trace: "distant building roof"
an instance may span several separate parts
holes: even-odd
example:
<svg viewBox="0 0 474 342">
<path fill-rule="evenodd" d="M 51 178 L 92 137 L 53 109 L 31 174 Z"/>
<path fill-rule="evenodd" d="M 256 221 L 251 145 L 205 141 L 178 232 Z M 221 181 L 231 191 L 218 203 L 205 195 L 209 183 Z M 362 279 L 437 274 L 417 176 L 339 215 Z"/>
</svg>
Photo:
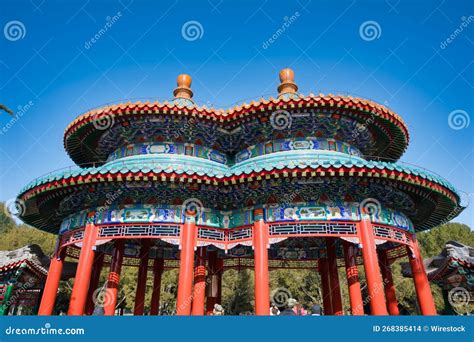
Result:
<svg viewBox="0 0 474 342">
<path fill-rule="evenodd" d="M 448 241 L 439 255 L 430 258 L 424 259 L 424 263 L 429 281 L 433 282 L 445 288 L 457 286 L 461 283 L 466 283 L 470 285 L 474 285 L 474 248 L 455 241 Z M 409 263 L 402 263 L 402 274 L 406 277 L 412 277 L 411 269 Z"/>
<path fill-rule="evenodd" d="M 38 276 L 41 277 L 46 277 L 50 262 L 50 258 L 44 254 L 40 246 L 35 244 L 31 244 L 12 251 L 0 251 L 0 274 L 11 271 L 17 268 L 26 267 Z M 66 262 L 62 274 L 61 279 L 64 280 L 74 276 L 77 264 L 70 262 Z"/>
<path fill-rule="evenodd" d="M 39 276 L 45 277 L 47 275 L 47 271 L 49 264 L 49 258 L 45 255 L 40 247 L 35 244 L 31 244 L 33 245 L 28 245 L 15 250 L 9 251 L 0 251 L 0 273 L 7 272 L 16 268 L 22 267 L 26 267 Z"/>
</svg>

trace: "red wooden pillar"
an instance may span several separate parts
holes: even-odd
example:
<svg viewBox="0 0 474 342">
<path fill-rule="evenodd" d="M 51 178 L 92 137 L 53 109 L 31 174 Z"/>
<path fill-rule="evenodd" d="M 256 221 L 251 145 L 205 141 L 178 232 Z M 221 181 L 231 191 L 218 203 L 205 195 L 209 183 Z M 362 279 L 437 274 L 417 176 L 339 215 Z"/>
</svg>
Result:
<svg viewBox="0 0 474 342">
<path fill-rule="evenodd" d="M 213 251 L 208 251 L 208 276 L 210 279 L 209 287 L 207 292 L 208 294 L 206 302 L 206 314 L 208 315 L 212 314 L 215 304 L 218 303 L 217 298 L 218 294 L 217 287 L 219 286 L 218 281 L 218 251 L 217 250 Z"/>
<path fill-rule="evenodd" d="M 88 291 L 94 258 L 94 251 L 98 230 L 97 226 L 93 223 L 93 219 L 96 213 L 89 213 L 87 220 L 91 222 L 86 225 L 82 245 L 77 268 L 69 306 L 68 315 L 83 315 Z"/>
<path fill-rule="evenodd" d="M 321 279 L 322 289 L 322 295 L 324 315 L 333 315 L 331 295 L 330 288 L 330 284 L 328 270 L 328 263 L 326 258 L 322 258 L 318 260 L 318 267 Z"/>
<path fill-rule="evenodd" d="M 206 282 L 206 247 L 199 247 L 198 250 L 195 270 L 194 271 L 194 287 L 193 296 L 192 311 L 192 315 L 204 315 L 205 296 Z"/>
<path fill-rule="evenodd" d="M 90 315 L 93 313 L 95 304 L 93 296 L 95 292 L 99 285 L 100 277 L 103 265 L 104 255 L 103 253 L 96 253 L 94 258 L 94 262 L 91 277 L 87 298 L 85 312 L 86 315 Z"/>
<path fill-rule="evenodd" d="M 42 297 L 40 306 L 38 311 L 38 315 L 42 316 L 47 315 L 52 315 L 57 295 L 59 285 L 65 257 L 66 248 L 62 248 L 61 250 L 55 252 L 51 259 L 47 277 Z"/>
<path fill-rule="evenodd" d="M 135 298 L 134 315 L 144 315 L 144 304 L 146 289 L 147 276 L 149 255 L 150 243 L 149 239 L 143 239 L 142 242 L 139 254 L 140 261 L 138 274 L 137 281 L 137 285 Z"/>
<path fill-rule="evenodd" d="M 218 304 L 222 304 L 222 279 L 224 268 L 224 260 L 219 258 L 217 260 L 217 295 L 216 300 Z"/>
<path fill-rule="evenodd" d="M 104 307 L 104 315 L 111 316 L 115 315 L 115 310 L 117 302 L 118 289 L 119 285 L 124 252 L 124 240 L 122 239 L 115 240 L 114 249 L 110 266 L 110 269 L 107 282 L 107 286 Z"/>
<path fill-rule="evenodd" d="M 351 308 L 352 315 L 364 315 L 364 309 L 362 296 L 361 291 L 356 260 L 357 256 L 357 249 L 355 245 L 344 240 L 343 244 L 346 272 Z"/>
<path fill-rule="evenodd" d="M 197 232 L 195 221 L 195 213 L 186 213 L 185 223 L 182 225 L 180 235 L 181 248 L 180 255 L 180 263 L 176 309 L 176 315 L 190 315 L 191 313 L 193 279 L 194 257 L 194 249 L 196 244 Z"/>
<path fill-rule="evenodd" d="M 380 263 L 380 267 L 384 284 L 384 289 L 388 312 L 391 315 L 399 315 L 398 301 L 397 301 L 395 288 L 392 275 L 390 263 L 387 256 L 386 251 L 380 251 L 379 253 Z"/>
<path fill-rule="evenodd" d="M 362 219 L 357 225 L 357 231 L 362 247 L 362 253 L 367 284 L 368 294 L 370 300 L 371 315 L 388 315 L 384 295 L 384 289 L 380 272 L 377 255 L 372 223 L 369 219 Z"/>
<path fill-rule="evenodd" d="M 423 261 L 417 240 L 413 237 L 412 246 L 411 250 L 407 245 L 409 259 L 412 271 L 413 278 L 417 295 L 418 301 L 422 315 L 437 315 L 437 314 L 430 286 L 428 280 Z"/>
<path fill-rule="evenodd" d="M 253 227 L 254 266 L 255 288 L 255 315 L 269 315 L 270 313 L 269 269 L 268 268 L 268 253 L 269 235 L 268 226 L 263 219 L 263 209 L 255 209 L 255 221 Z"/>
<path fill-rule="evenodd" d="M 160 298 L 161 290 L 161 281 L 164 268 L 164 260 L 161 258 L 156 258 L 154 261 L 153 273 L 154 272 L 153 288 L 151 300 L 151 304 L 150 315 L 158 315 L 159 311 Z"/>
<path fill-rule="evenodd" d="M 343 310 L 339 279 L 338 272 L 336 250 L 336 238 L 326 238 L 327 257 L 328 263 L 328 268 L 332 306 L 333 315 L 342 315 L 344 314 Z"/>
</svg>

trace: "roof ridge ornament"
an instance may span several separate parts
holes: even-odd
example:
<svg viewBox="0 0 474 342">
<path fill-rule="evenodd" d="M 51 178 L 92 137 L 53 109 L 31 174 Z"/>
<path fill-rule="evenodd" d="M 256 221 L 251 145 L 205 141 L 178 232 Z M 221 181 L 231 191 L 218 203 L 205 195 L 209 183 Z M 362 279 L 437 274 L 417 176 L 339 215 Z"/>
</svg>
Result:
<svg viewBox="0 0 474 342">
<path fill-rule="evenodd" d="M 192 100 L 193 94 L 193 93 L 190 87 L 192 82 L 192 78 L 190 75 L 186 74 L 181 74 L 177 76 L 177 88 L 175 88 L 173 92 L 174 98 L 175 96 L 174 102 L 185 102 L 182 104 L 189 105 L 193 105 L 194 101 Z"/>
<path fill-rule="evenodd" d="M 279 75 L 280 81 L 280 85 L 278 86 L 279 98 L 287 98 L 297 96 L 298 87 L 294 81 L 294 72 L 293 70 L 289 68 L 285 68 L 280 71 Z"/>
</svg>

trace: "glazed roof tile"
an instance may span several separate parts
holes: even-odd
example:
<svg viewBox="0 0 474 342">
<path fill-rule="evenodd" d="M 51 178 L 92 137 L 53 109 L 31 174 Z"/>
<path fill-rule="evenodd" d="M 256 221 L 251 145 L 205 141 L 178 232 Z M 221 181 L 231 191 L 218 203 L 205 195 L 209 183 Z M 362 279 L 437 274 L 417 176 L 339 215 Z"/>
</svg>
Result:
<svg viewBox="0 0 474 342">
<path fill-rule="evenodd" d="M 83 138 L 77 139 L 73 136 L 85 134 L 95 129 L 91 123 L 105 113 L 113 113 L 117 119 L 125 116 L 132 119 L 132 115 L 151 115 L 162 114 L 169 115 L 174 114 L 191 116 L 207 120 L 216 121 L 227 124 L 229 129 L 235 128 L 234 126 L 239 125 L 239 120 L 259 112 L 263 112 L 277 108 L 284 108 L 332 107 L 374 113 L 379 120 L 385 120 L 396 126 L 396 130 L 391 127 L 387 133 L 392 139 L 396 139 L 396 145 L 387 150 L 390 158 L 401 155 L 408 144 L 409 138 L 408 128 L 400 116 L 386 107 L 375 102 L 350 96 L 328 95 L 321 94 L 317 95 L 311 94 L 307 96 L 301 94 L 295 97 L 262 99 L 238 105 L 226 110 L 210 108 L 194 104 L 190 105 L 180 105 L 175 102 L 130 102 L 107 106 L 92 110 L 79 116 L 66 128 L 64 136 L 64 146 L 72 158 L 81 165 L 91 161 L 87 154 L 90 149 L 82 151 L 81 146 L 85 143 Z M 86 131 L 81 130 L 88 127 Z"/>
<path fill-rule="evenodd" d="M 429 229 L 454 217 L 464 209 L 460 203 L 460 196 L 454 187 L 442 177 L 428 171 L 413 166 L 366 160 L 336 152 L 319 153 L 319 157 L 314 155 L 315 151 L 286 151 L 253 158 L 230 167 L 222 164 L 199 158 L 187 156 L 160 157 L 138 156 L 130 157 L 101 166 L 92 168 L 60 171 L 38 178 L 22 189 L 19 199 L 26 201 L 36 201 L 36 205 L 54 198 L 61 198 L 83 187 L 88 187 L 96 183 L 107 183 L 112 187 L 124 187 L 123 181 L 135 180 L 175 182 L 177 179 L 192 182 L 212 184 L 216 186 L 226 186 L 271 177 L 292 177 L 298 174 L 303 177 L 361 177 L 369 181 L 373 177 L 386 179 L 398 183 L 401 190 L 415 193 L 435 204 L 436 208 L 430 216 L 417 223 L 417 230 Z M 55 224 L 48 221 L 49 214 L 34 211 L 21 217 L 24 221 L 47 231 L 54 231 Z"/>
<path fill-rule="evenodd" d="M 192 105 L 178 104 L 173 101 L 166 101 L 162 102 L 156 101 L 152 102 L 148 101 L 144 102 L 139 101 L 133 102 L 129 102 L 113 105 L 108 105 L 95 109 L 93 109 L 79 116 L 69 124 L 65 130 L 65 135 L 69 132 L 71 128 L 82 122 L 101 114 L 109 112 L 119 112 L 127 114 L 138 111 L 143 112 L 152 110 L 157 111 L 187 110 L 194 114 L 209 115 L 215 118 L 220 118 L 234 116 L 239 114 L 246 113 L 250 110 L 262 109 L 261 105 L 291 105 L 300 100 L 306 101 L 323 102 L 327 102 L 331 104 L 338 103 L 367 106 L 384 113 L 394 118 L 402 124 L 406 131 L 408 131 L 407 127 L 402 118 L 397 114 L 385 106 L 377 103 L 373 101 L 351 96 L 343 96 L 330 94 L 326 95 L 323 94 L 315 95 L 311 93 L 307 95 L 300 94 L 296 97 L 284 98 L 279 97 L 277 98 L 271 97 L 267 99 L 262 99 L 248 103 L 239 104 L 227 110 L 221 109 L 209 108 L 205 105 L 201 106 L 193 103 Z"/>
<path fill-rule="evenodd" d="M 170 173 L 216 177 L 226 177 L 248 175 L 254 172 L 269 171 L 276 169 L 315 168 L 319 167 L 328 168 L 356 167 L 403 172 L 407 175 L 414 175 L 441 185 L 457 195 L 457 190 L 447 181 L 442 177 L 423 169 L 408 165 L 378 161 L 369 161 L 359 158 L 350 158 L 339 156 L 335 153 L 316 159 L 312 153 L 305 152 L 296 154 L 299 159 L 294 161 L 295 153 L 276 153 L 247 160 L 230 167 L 210 161 L 194 158 L 191 162 L 188 157 L 179 158 L 175 156 L 171 159 L 164 157 L 158 161 L 142 157 L 129 157 L 119 163 L 115 162 L 98 167 L 60 171 L 43 176 L 27 184 L 20 192 L 22 194 L 36 187 L 56 181 L 82 176 L 91 177 L 95 175 L 116 174 L 133 174 L 154 172 L 155 173 Z M 182 161 L 177 163 L 177 159 Z"/>
</svg>

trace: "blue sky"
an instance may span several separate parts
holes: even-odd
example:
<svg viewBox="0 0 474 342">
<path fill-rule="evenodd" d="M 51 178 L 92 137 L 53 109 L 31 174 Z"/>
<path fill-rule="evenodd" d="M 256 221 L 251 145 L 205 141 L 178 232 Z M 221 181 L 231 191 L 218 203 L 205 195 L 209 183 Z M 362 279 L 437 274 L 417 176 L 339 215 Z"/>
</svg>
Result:
<svg viewBox="0 0 474 342">
<path fill-rule="evenodd" d="M 225 108 L 240 102 L 276 94 L 279 69 L 289 66 L 294 69 L 301 93 L 351 93 L 385 104 L 405 118 L 411 134 L 411 143 L 402 161 L 424 167 L 446 177 L 474 203 L 474 123 L 469 121 L 474 114 L 474 33 L 473 1 L 307 1 L 159 1 L 82 1 L 0 0 L 0 102 L 23 115 L 15 122 L 6 113 L 0 114 L 0 200 L 12 199 L 26 183 L 46 173 L 73 164 L 64 151 L 62 141 L 64 129 L 76 116 L 93 107 L 130 98 L 171 99 L 178 73 L 189 73 L 193 78 L 193 89 L 197 103 Z M 474 211 L 472 205 L 453 221 L 474 225 Z M 188 25 L 197 27 L 197 37 L 182 28 Z"/>
</svg>

